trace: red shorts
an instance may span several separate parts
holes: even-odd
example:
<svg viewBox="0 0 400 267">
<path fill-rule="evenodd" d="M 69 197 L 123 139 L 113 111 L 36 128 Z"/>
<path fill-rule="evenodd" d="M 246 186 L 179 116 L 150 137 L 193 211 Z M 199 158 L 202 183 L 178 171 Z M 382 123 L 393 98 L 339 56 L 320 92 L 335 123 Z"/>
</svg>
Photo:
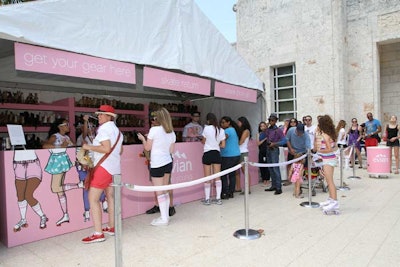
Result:
<svg viewBox="0 0 400 267">
<path fill-rule="evenodd" d="M 112 175 L 109 173 L 103 167 L 99 166 L 96 170 L 94 174 L 93 173 L 93 178 L 90 184 L 90 187 L 93 187 L 101 189 L 105 189 L 110 186 L 110 185 L 112 182 Z"/>
</svg>

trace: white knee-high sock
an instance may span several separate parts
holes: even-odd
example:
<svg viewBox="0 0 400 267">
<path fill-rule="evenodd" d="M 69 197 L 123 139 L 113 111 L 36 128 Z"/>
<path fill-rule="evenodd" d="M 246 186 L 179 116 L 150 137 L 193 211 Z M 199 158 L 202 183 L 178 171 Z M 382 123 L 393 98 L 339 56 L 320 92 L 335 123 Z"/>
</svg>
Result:
<svg viewBox="0 0 400 267">
<path fill-rule="evenodd" d="M 24 200 L 20 202 L 18 202 L 18 204 L 19 208 L 21 217 L 21 219 L 26 219 L 27 203 L 27 202 L 28 201 Z"/>
<path fill-rule="evenodd" d="M 40 217 L 44 215 L 43 211 L 42 211 L 40 203 L 39 202 L 34 206 L 32 206 L 32 208 L 39 217 L 40 215 Z"/>
<path fill-rule="evenodd" d="M 216 199 L 220 199 L 221 194 L 222 190 L 222 184 L 221 180 L 217 180 L 216 182 L 215 180 L 216 192 Z"/>
<path fill-rule="evenodd" d="M 211 183 L 204 183 L 204 187 L 205 197 L 206 200 L 210 199 L 211 185 Z"/>
<path fill-rule="evenodd" d="M 161 218 L 165 221 L 167 221 L 169 216 L 169 195 L 167 194 L 160 194 L 162 195 L 158 195 L 157 198 L 160 210 L 161 216 Z M 168 195 L 168 199 L 167 201 L 167 197 Z"/>
</svg>

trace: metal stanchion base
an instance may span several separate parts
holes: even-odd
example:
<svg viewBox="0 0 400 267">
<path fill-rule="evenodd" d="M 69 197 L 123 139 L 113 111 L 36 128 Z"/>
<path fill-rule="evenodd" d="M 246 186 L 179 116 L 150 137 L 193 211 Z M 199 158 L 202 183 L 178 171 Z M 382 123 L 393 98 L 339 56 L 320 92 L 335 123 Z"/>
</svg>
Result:
<svg viewBox="0 0 400 267">
<path fill-rule="evenodd" d="M 351 176 L 347 177 L 347 179 L 361 179 L 361 177 L 357 176 Z"/>
<path fill-rule="evenodd" d="M 307 201 L 305 202 L 300 203 L 300 206 L 310 208 L 317 208 L 321 206 L 318 204 L 320 203 Z"/>
<path fill-rule="evenodd" d="M 252 229 L 248 229 L 247 234 L 246 233 L 246 229 L 241 229 L 234 232 L 233 236 L 239 239 L 252 240 L 257 239 L 261 237 L 261 234 L 257 231 Z"/>
<path fill-rule="evenodd" d="M 347 191 L 351 189 L 350 188 L 346 186 L 341 186 L 337 187 L 337 190 L 343 191 Z"/>
</svg>

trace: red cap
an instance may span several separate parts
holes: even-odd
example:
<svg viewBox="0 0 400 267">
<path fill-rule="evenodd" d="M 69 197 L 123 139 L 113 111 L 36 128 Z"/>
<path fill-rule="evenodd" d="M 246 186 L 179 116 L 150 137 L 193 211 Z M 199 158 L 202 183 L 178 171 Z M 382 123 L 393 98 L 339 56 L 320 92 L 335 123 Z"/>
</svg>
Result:
<svg viewBox="0 0 400 267">
<path fill-rule="evenodd" d="M 94 113 L 99 114 L 106 114 L 111 116 L 116 117 L 115 111 L 113 107 L 109 105 L 101 105 L 98 110 L 98 111 Z"/>
</svg>

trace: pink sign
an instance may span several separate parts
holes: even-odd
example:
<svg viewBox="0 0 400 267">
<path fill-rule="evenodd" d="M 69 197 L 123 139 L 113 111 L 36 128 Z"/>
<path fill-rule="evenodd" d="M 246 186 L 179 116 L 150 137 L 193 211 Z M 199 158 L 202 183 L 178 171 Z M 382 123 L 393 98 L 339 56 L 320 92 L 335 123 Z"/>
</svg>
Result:
<svg viewBox="0 0 400 267">
<path fill-rule="evenodd" d="M 36 72 L 78 77 L 133 84 L 136 84 L 135 75 L 135 64 L 121 62 L 89 56 L 58 50 L 36 46 L 28 45 L 20 43 L 15 43 L 15 62 L 17 70 L 31 71 Z"/>
<path fill-rule="evenodd" d="M 228 84 L 219 82 L 215 82 L 215 87 L 214 96 L 217 97 L 230 99 L 248 102 L 256 103 L 257 101 L 257 92 L 256 90 L 248 89 L 238 86 Z"/>
<path fill-rule="evenodd" d="M 146 86 L 157 88 L 167 89 L 175 91 L 185 92 L 203 95 L 210 95 L 210 90 L 211 84 L 210 80 L 194 77 L 189 75 L 181 74 L 163 70 L 148 67 L 144 67 L 144 76 L 143 85 Z"/>
</svg>

